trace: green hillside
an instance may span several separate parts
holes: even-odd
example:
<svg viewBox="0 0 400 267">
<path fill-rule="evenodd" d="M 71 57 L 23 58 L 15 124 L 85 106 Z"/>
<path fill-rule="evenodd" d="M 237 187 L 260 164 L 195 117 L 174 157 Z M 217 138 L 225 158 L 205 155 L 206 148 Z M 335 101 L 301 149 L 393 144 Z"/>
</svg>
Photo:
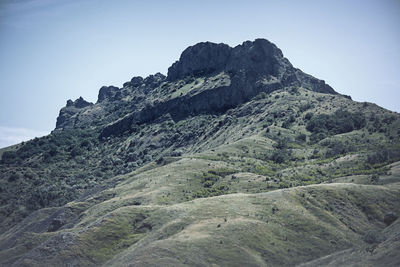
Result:
<svg viewBox="0 0 400 267">
<path fill-rule="evenodd" d="M 169 68 L 168 75 L 156 74 L 146 78 L 136 77 L 122 87 L 101 87 L 97 103 L 93 104 L 80 98 L 67 104 L 60 112 L 55 130 L 49 135 L 1 150 L 0 175 L 0 266 L 232 266 L 355 265 L 362 258 L 365 265 L 395 266 L 400 264 L 398 249 L 400 189 L 400 115 L 370 103 L 360 103 L 336 92 L 329 85 L 293 67 L 276 46 L 265 40 L 258 39 L 232 48 L 224 44 L 200 43 L 185 50 L 180 59 Z"/>
</svg>

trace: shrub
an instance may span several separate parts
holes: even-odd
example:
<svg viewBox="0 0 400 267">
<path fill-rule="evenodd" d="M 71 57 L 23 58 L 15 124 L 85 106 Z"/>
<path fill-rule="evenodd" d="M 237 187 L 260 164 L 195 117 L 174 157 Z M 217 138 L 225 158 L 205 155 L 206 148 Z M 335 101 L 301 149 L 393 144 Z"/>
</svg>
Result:
<svg viewBox="0 0 400 267">
<path fill-rule="evenodd" d="M 289 128 L 291 124 L 295 121 L 295 117 L 293 115 L 289 115 L 291 116 L 286 120 L 283 122 L 282 127 L 287 129 L 288 128 Z"/>
<path fill-rule="evenodd" d="M 260 93 L 253 98 L 256 100 L 264 99 L 268 97 L 266 93 L 264 92 L 262 92 Z"/>
<path fill-rule="evenodd" d="M 347 111 L 338 110 L 334 113 L 330 115 L 324 114 L 319 115 L 311 117 L 309 121 L 306 126 L 307 130 L 313 133 L 319 133 L 338 134 L 345 133 L 360 129 L 366 125 L 365 117 L 360 113 L 351 113 Z"/>
<path fill-rule="evenodd" d="M 300 141 L 301 142 L 305 142 L 307 137 L 307 135 L 302 133 L 296 136 L 296 140 Z"/>
<path fill-rule="evenodd" d="M 228 168 L 219 168 L 217 169 L 212 169 L 207 172 L 210 174 L 211 174 L 223 177 L 227 175 L 233 174 L 237 172 L 236 170 Z"/>
<path fill-rule="evenodd" d="M 280 138 L 274 146 L 277 150 L 278 149 L 283 150 L 281 149 L 286 149 L 287 147 L 288 140 L 284 139 L 285 138 Z"/>
<path fill-rule="evenodd" d="M 16 152 L 14 151 L 5 151 L 2 156 L 2 162 L 6 164 L 15 163 L 16 159 L 17 161 L 18 156 Z"/>
<path fill-rule="evenodd" d="M 9 182 L 13 182 L 19 180 L 20 178 L 20 177 L 19 173 L 12 173 L 8 178 L 8 180 Z"/>
<path fill-rule="evenodd" d="M 274 152 L 271 157 L 271 160 L 278 164 L 284 163 L 286 161 L 290 159 L 290 152 L 288 150 L 284 149 L 285 150 L 279 150 Z"/>
<path fill-rule="evenodd" d="M 379 176 L 377 174 L 373 174 L 371 177 L 371 183 L 374 184 L 378 184 L 379 182 Z"/>
<path fill-rule="evenodd" d="M 314 107 L 314 105 L 310 103 L 308 103 L 301 105 L 299 108 L 300 112 L 303 112 Z M 305 114 L 308 115 L 306 114 L 311 114 L 311 117 L 307 119 L 307 120 L 311 118 L 312 117 L 312 113 L 308 112 L 310 113 Z"/>
<path fill-rule="evenodd" d="M 298 87 L 293 87 L 292 89 L 291 87 L 290 94 L 297 94 L 298 92 Z"/>
<path fill-rule="evenodd" d="M 326 153 L 326 157 L 334 157 L 338 155 L 347 154 L 345 153 L 351 152 L 355 150 L 354 146 L 350 144 L 345 144 L 344 142 L 336 140 L 330 140 L 332 141 L 328 141 L 325 145 L 327 145 L 329 149 L 328 149 Z"/>
<path fill-rule="evenodd" d="M 313 117 L 313 113 L 309 112 L 305 115 L 304 119 L 305 117 L 305 120 L 309 120 Z"/>
<path fill-rule="evenodd" d="M 83 140 L 80 144 L 80 147 L 85 147 L 89 149 L 91 146 L 91 142 L 90 141 L 86 139 L 87 140 Z"/>
<path fill-rule="evenodd" d="M 284 188 L 288 188 L 289 186 L 289 184 L 285 181 L 283 181 L 279 183 L 279 187 L 280 189 Z"/>
<path fill-rule="evenodd" d="M 204 187 L 208 188 L 213 187 L 211 186 L 215 183 L 213 181 L 209 180 L 208 180 L 204 182 L 203 185 Z"/>
<path fill-rule="evenodd" d="M 390 212 L 386 214 L 385 213 L 384 219 L 384 223 L 388 226 L 392 224 L 392 223 L 398 219 L 398 217 L 395 213 L 391 212 Z"/>
<path fill-rule="evenodd" d="M 203 173 L 202 182 L 204 183 L 208 181 L 210 181 L 214 183 L 219 180 L 220 177 L 219 176 L 212 173 L 206 172 L 208 173 Z"/>
<path fill-rule="evenodd" d="M 82 154 L 83 152 L 81 148 L 82 147 L 75 146 L 77 147 L 74 147 L 70 153 L 70 156 L 73 158 Z"/>
<path fill-rule="evenodd" d="M 313 133 L 310 137 L 310 141 L 313 143 L 315 143 L 326 138 L 327 137 L 327 133 L 322 132 L 320 133 Z"/>
<path fill-rule="evenodd" d="M 364 241 L 369 244 L 379 243 L 381 239 L 381 237 L 378 231 L 374 230 L 368 230 L 363 237 Z"/>
<path fill-rule="evenodd" d="M 368 156 L 367 161 L 368 164 L 372 165 L 384 163 L 388 162 L 391 157 L 391 156 L 395 158 L 396 158 L 393 152 L 387 149 L 383 149 L 380 151 L 378 151 Z"/>
<path fill-rule="evenodd" d="M 153 161 L 152 160 L 152 156 L 150 155 L 145 155 L 144 157 L 144 161 L 147 162 Z"/>
<path fill-rule="evenodd" d="M 157 159 L 156 162 L 158 165 L 165 165 L 166 163 L 166 159 L 165 161 L 164 157 L 161 157 Z"/>
</svg>

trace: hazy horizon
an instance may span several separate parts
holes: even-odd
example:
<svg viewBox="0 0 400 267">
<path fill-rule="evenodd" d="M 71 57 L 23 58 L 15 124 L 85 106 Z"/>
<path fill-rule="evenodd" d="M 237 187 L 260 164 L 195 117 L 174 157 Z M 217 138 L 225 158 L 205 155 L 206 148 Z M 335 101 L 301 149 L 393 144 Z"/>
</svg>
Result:
<svg viewBox="0 0 400 267">
<path fill-rule="evenodd" d="M 400 60 L 400 2 L 394 0 L 378 1 L 309 1 L 300 3 L 292 1 L 154 1 L 142 1 L 46 0 L 29 0 L 25 1 L 0 1 L 0 87 L 1 93 L 0 108 L 0 148 L 49 133 L 54 128 L 58 113 L 68 99 L 75 100 L 81 96 L 87 101 L 96 102 L 99 88 L 104 85 L 114 85 L 119 87 L 134 76 L 146 76 L 159 72 L 166 74 L 169 66 L 179 58 L 181 52 L 189 46 L 203 41 L 222 42 L 234 47 L 244 41 L 263 37 L 276 44 L 294 66 L 319 79 L 323 79 L 337 91 L 350 96 L 356 101 L 372 102 L 393 111 L 400 112 L 400 70 L 397 65 Z"/>
</svg>

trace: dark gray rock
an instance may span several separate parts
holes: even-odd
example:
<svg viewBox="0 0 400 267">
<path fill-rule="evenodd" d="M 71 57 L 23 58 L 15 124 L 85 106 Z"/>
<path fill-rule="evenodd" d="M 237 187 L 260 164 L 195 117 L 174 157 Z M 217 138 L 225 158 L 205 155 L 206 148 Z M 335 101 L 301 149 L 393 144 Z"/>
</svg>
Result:
<svg viewBox="0 0 400 267">
<path fill-rule="evenodd" d="M 145 93 L 147 93 L 151 91 L 153 89 L 159 86 L 166 78 L 166 76 L 160 73 L 156 73 L 155 75 L 150 75 L 144 79 L 145 89 Z"/>
<path fill-rule="evenodd" d="M 68 101 L 67 105 L 60 113 L 56 128 L 75 127 L 84 127 L 88 125 L 105 126 L 100 137 L 106 137 L 132 130 L 136 125 L 151 122 L 168 112 L 175 121 L 200 114 L 219 114 L 246 102 L 261 92 L 270 93 L 276 90 L 291 87 L 302 87 L 315 92 L 337 94 L 333 89 L 322 80 L 317 79 L 293 67 L 277 46 L 265 39 L 257 39 L 253 41 L 247 41 L 233 48 L 225 44 L 219 44 L 208 42 L 204 42 L 191 46 L 184 50 L 179 60 L 168 69 L 168 76 L 158 73 L 144 78 L 135 76 L 120 89 L 113 86 L 103 86 L 99 91 L 97 104 L 101 105 L 81 113 L 78 108 L 88 107 L 87 103 L 80 101 Z M 207 85 L 174 97 L 167 95 L 185 85 L 189 86 L 199 76 L 208 79 Z M 219 77 L 224 77 L 222 83 Z"/>
<path fill-rule="evenodd" d="M 73 105 L 74 107 L 79 109 L 84 108 L 88 106 L 94 105 L 93 104 L 93 103 L 86 101 L 81 97 L 80 97 L 72 103 L 72 107 Z M 68 103 L 67 104 L 68 106 Z"/>
<path fill-rule="evenodd" d="M 143 84 L 144 79 L 143 78 L 139 76 L 136 76 L 132 78 L 130 82 L 132 86 L 137 87 Z"/>
<path fill-rule="evenodd" d="M 114 96 L 119 90 L 119 88 L 114 86 L 102 86 L 99 91 L 97 103 L 100 103 L 107 99 L 114 97 Z"/>
<path fill-rule="evenodd" d="M 191 46 L 184 50 L 179 60 L 172 65 L 168 70 L 168 80 L 172 81 L 175 80 L 184 78 L 186 76 L 197 76 L 206 75 L 213 72 L 218 71 L 222 71 L 225 67 L 231 53 L 232 48 L 225 44 L 217 44 L 209 42 L 204 42 Z"/>
<path fill-rule="evenodd" d="M 165 80 L 173 84 L 177 80 L 182 80 L 187 77 L 200 76 L 211 78 L 222 72 L 228 74 L 230 83 L 214 87 L 210 90 L 204 90 L 193 95 L 189 94 L 163 101 L 155 101 L 152 105 L 148 105 L 117 121 L 106 126 L 101 133 L 101 139 L 113 135 L 117 135 L 130 131 L 137 125 L 151 122 L 168 113 L 176 122 L 190 116 L 195 116 L 201 114 L 219 114 L 246 102 L 261 92 L 270 93 L 276 90 L 291 86 L 297 87 L 302 86 L 313 91 L 325 93 L 336 94 L 334 90 L 324 82 L 302 72 L 294 68 L 288 60 L 283 56 L 282 51 L 272 43 L 264 39 L 258 39 L 253 42 L 247 41 L 242 44 L 232 48 L 227 45 L 208 42 L 197 44 L 186 49 L 182 54 L 179 60 L 169 68 L 167 78 L 161 74 L 151 75 L 144 80 L 145 87 L 144 91 L 146 95 Z"/>
<path fill-rule="evenodd" d="M 56 130 L 57 129 L 68 127 L 73 127 L 74 125 L 74 121 L 76 120 L 71 120 L 72 116 L 73 117 L 84 109 L 93 106 L 93 103 L 89 102 L 85 100 L 81 97 L 80 97 L 74 101 L 70 100 L 68 100 L 66 106 L 60 110 L 59 115 L 57 118 L 56 126 Z"/>
<path fill-rule="evenodd" d="M 253 42 L 249 41 L 244 42 L 242 45 L 239 45 L 232 49 L 231 56 L 226 68 L 227 72 L 236 72 L 244 69 L 246 73 L 250 73 L 255 76 L 267 76 L 269 75 L 277 77 L 281 77 L 285 71 L 292 68 L 292 66 L 288 60 L 284 57 L 280 49 L 278 48 L 272 43 L 264 39 L 257 39 Z"/>
<path fill-rule="evenodd" d="M 391 212 L 390 212 L 386 214 L 385 213 L 384 219 L 384 223 L 388 226 L 390 225 L 398 219 L 398 217 L 395 213 Z"/>
<path fill-rule="evenodd" d="M 325 81 L 317 79 L 314 77 L 305 73 L 298 69 L 294 70 L 298 80 L 299 82 L 300 80 L 300 86 L 302 86 L 312 91 L 323 93 L 333 94 L 337 94 L 337 93 L 332 87 L 325 83 Z"/>
<path fill-rule="evenodd" d="M 123 87 L 138 87 L 142 85 L 144 81 L 144 79 L 143 78 L 139 76 L 136 76 L 132 78 L 131 81 L 127 82 L 123 84 Z"/>
<path fill-rule="evenodd" d="M 172 65 L 168 70 L 167 80 L 174 81 L 189 76 L 203 76 L 218 73 L 223 71 L 230 74 L 231 78 L 237 74 L 240 78 L 252 83 L 259 79 L 269 78 L 273 77 L 280 81 L 283 86 L 302 86 L 313 91 L 325 93 L 336 94 L 334 90 L 323 81 L 306 74 L 293 67 L 289 61 L 284 57 L 282 52 L 277 46 L 265 39 L 256 39 L 254 42 L 247 41 L 242 44 L 232 48 L 225 44 L 217 44 L 209 42 L 201 43 L 197 44 L 186 49 L 182 54 L 179 60 Z"/>
<path fill-rule="evenodd" d="M 186 76 L 200 76 L 223 71 L 231 73 L 236 73 L 241 71 L 255 75 L 268 75 L 279 76 L 287 69 L 292 67 L 289 61 L 283 57 L 282 51 L 272 43 L 264 39 L 258 39 L 253 42 L 247 41 L 242 44 L 232 48 L 225 44 L 217 44 L 209 42 L 201 43 L 197 44 L 186 49 L 182 54 L 179 60 L 172 65 L 168 70 L 168 80 L 171 81 L 184 78 Z"/>
</svg>

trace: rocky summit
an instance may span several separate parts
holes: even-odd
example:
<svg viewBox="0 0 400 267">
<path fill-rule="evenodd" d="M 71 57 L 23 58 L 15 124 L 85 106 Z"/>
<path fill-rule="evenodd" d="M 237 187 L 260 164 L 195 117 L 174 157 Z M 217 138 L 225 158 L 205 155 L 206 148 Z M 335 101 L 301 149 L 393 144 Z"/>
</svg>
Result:
<svg viewBox="0 0 400 267">
<path fill-rule="evenodd" d="M 306 74 L 299 70 L 294 68 L 287 59 L 283 57 L 282 51 L 269 41 L 262 39 L 258 39 L 253 42 L 248 41 L 233 48 L 223 44 L 215 44 L 210 42 L 200 43 L 186 49 L 182 54 L 179 60 L 169 68 L 167 77 L 159 73 L 146 78 L 134 77 L 120 89 L 114 86 L 104 86 L 100 89 L 97 104 L 87 110 L 83 110 L 78 113 L 71 112 L 68 106 L 60 111 L 60 115 L 57 121 L 56 130 L 66 128 L 73 128 L 75 124 L 93 124 L 104 123 L 104 117 L 113 116 L 110 122 L 115 121 L 115 102 L 124 107 L 117 116 L 122 119 L 105 128 L 102 133 L 102 137 L 119 134 L 130 129 L 136 125 L 150 122 L 169 113 L 176 122 L 188 116 L 194 116 L 200 114 L 219 114 L 246 102 L 261 92 L 268 93 L 285 88 L 300 87 L 317 92 L 331 94 L 337 94 L 332 88 L 323 81 Z M 184 94 L 171 94 L 180 86 L 180 82 L 194 80 L 202 77 L 207 78 L 208 83 L 203 86 L 198 86 Z M 70 119 L 65 119 L 66 114 L 71 114 Z"/>
<path fill-rule="evenodd" d="M 399 266 L 400 200 L 400 115 L 371 103 L 360 103 L 336 91 L 326 83 L 294 67 L 276 45 L 263 38 L 233 47 L 223 44 L 204 42 L 188 47 L 168 70 L 167 76 L 159 73 L 144 78 L 136 76 L 119 88 L 114 86 L 101 86 L 95 105 L 81 98 L 69 101 L 60 111 L 54 131 L 49 135 L 0 150 L 0 266 L 319 266 Z"/>
</svg>

